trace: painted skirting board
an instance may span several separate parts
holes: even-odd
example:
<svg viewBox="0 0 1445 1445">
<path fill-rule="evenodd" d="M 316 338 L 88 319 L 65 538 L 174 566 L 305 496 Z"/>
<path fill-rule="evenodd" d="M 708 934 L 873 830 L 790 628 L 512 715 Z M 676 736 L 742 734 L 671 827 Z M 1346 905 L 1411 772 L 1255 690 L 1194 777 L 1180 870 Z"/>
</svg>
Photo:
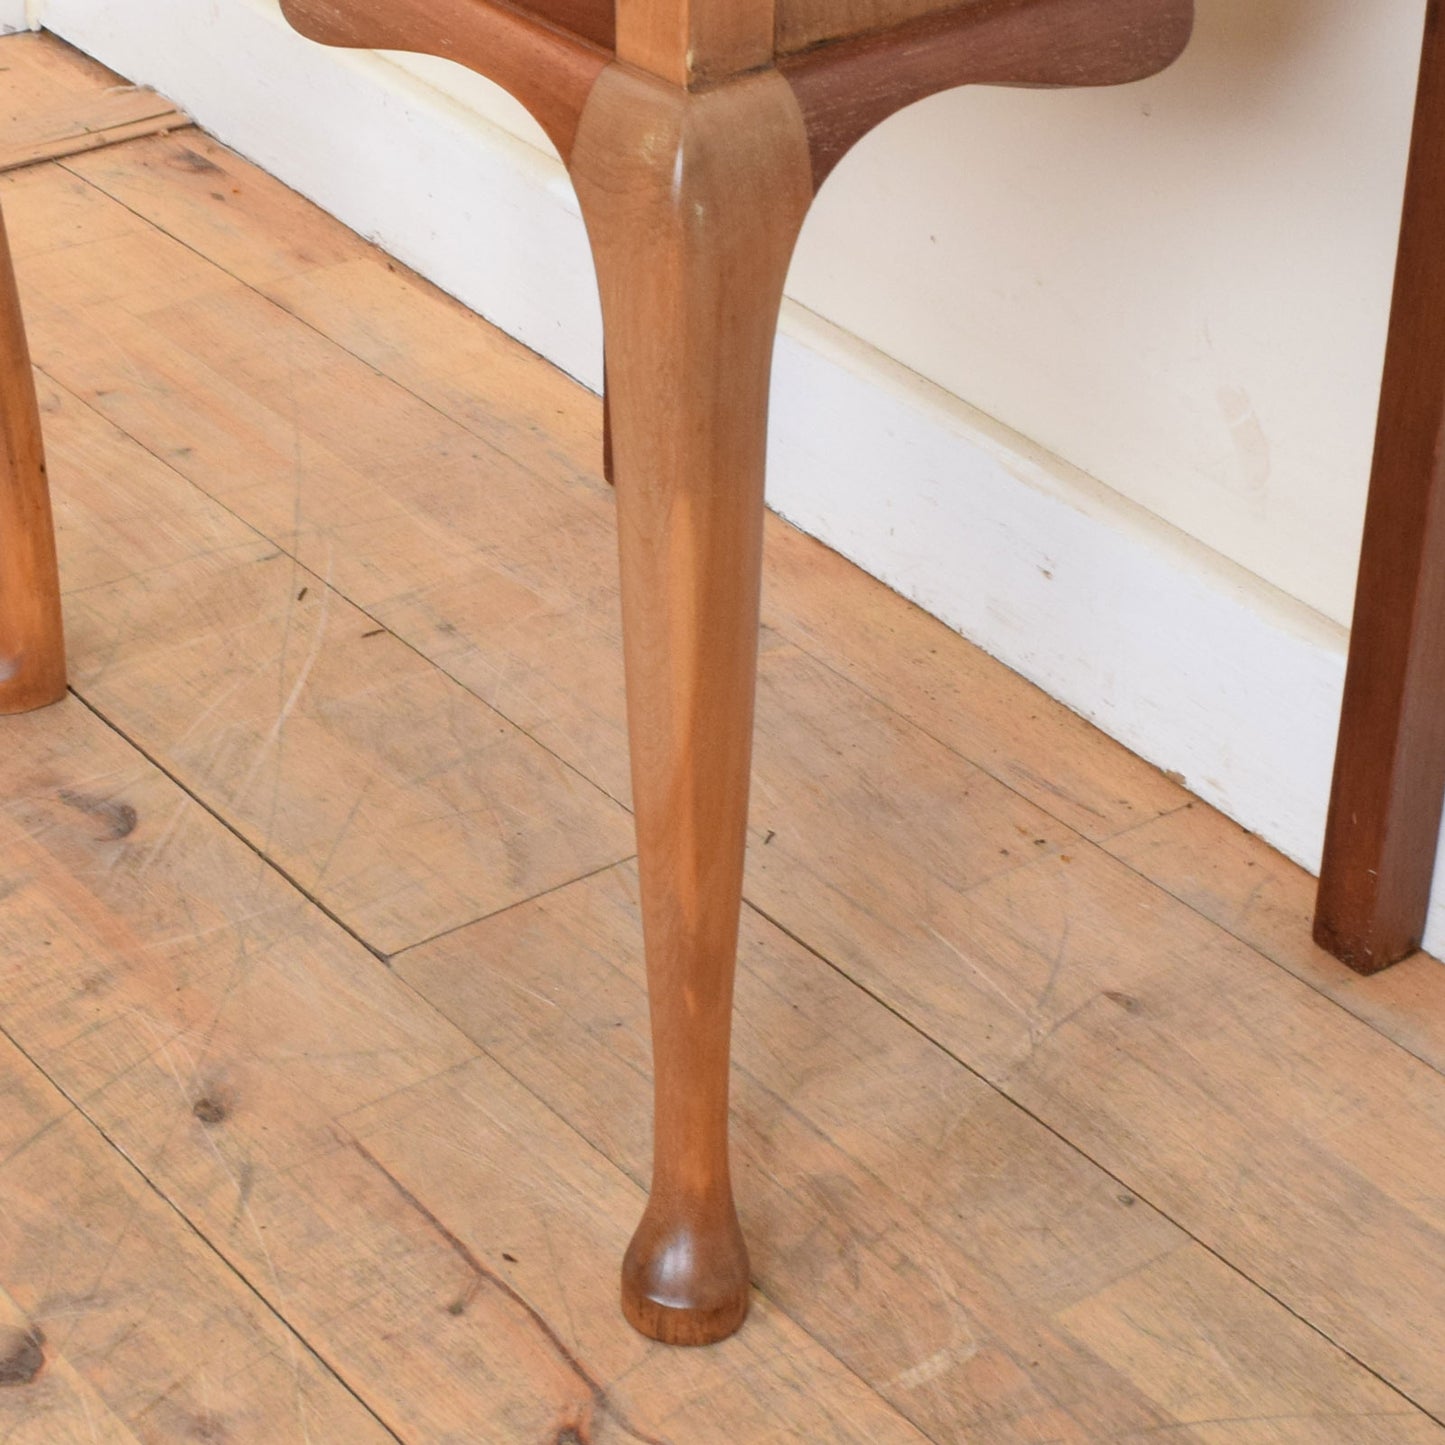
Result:
<svg viewBox="0 0 1445 1445">
<path fill-rule="evenodd" d="M 1310 869 L 1318 869 L 1347 644 L 1343 630 L 835 328 L 790 303 L 784 310 L 774 388 L 769 500 L 779 512 L 912 599 Z M 383 57 L 324 50 L 293 35 L 269 0 L 42 1 L 44 25 L 135 81 L 156 86 L 209 130 L 594 389 L 600 384 L 601 334 L 593 274 L 576 201 L 560 165 Z M 1445 951 L 1445 887 L 1438 887 L 1425 942 L 1432 952 Z"/>
<path fill-rule="evenodd" d="M 31 12 L 37 8 L 31 0 L 0 0 L 0 33 L 5 33 L 36 28 L 37 22 Z"/>
</svg>

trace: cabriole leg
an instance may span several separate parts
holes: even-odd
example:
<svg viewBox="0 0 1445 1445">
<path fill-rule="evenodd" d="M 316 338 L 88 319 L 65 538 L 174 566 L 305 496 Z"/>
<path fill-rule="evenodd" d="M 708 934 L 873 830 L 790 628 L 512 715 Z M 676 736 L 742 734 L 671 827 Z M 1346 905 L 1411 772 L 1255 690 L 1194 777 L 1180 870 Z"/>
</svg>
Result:
<svg viewBox="0 0 1445 1445">
<path fill-rule="evenodd" d="M 774 333 L 788 261 L 811 195 L 809 158 L 800 115 L 787 82 L 769 72 L 693 95 L 617 66 L 600 77 L 583 114 L 570 164 L 596 258 L 606 332 L 613 465 L 617 491 L 629 721 L 655 1065 L 654 1163 L 650 1201 L 624 1263 L 622 1292 L 625 1315 L 641 1332 L 673 1344 L 701 1344 L 724 1338 L 740 1325 L 748 1307 L 749 1265 L 732 1198 L 728 1154 L 728 1068 L 733 979 L 741 894 L 756 669 L 767 401 Z"/>
</svg>

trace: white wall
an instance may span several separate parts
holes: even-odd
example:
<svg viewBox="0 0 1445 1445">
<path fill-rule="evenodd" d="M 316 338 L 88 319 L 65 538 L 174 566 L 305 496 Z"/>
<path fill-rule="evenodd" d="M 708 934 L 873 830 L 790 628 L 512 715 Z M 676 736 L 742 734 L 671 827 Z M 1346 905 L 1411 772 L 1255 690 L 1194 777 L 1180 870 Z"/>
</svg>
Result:
<svg viewBox="0 0 1445 1445">
<path fill-rule="evenodd" d="M 1309 867 L 1319 861 L 1373 422 L 1424 0 L 1199 0 L 1199 36 L 1184 63 L 1143 86 L 1093 93 L 977 91 L 935 98 L 894 119 L 844 163 L 820 196 L 791 277 L 774 391 L 769 502 Z M 586 239 L 565 174 L 531 120 L 486 82 L 438 61 L 323 50 L 292 35 L 269 0 L 41 0 L 46 27 L 188 108 L 200 123 L 590 385 L 600 380 L 600 328 Z M 1440 886 L 1426 944 L 1445 950 L 1445 883 Z"/>
<path fill-rule="evenodd" d="M 34 28 L 31 11 L 35 0 L 0 0 L 0 33 L 5 33 Z"/>
<path fill-rule="evenodd" d="M 823 195 L 793 276 L 793 294 L 806 304 L 1047 447 L 1309 605 L 1348 622 L 1425 0 L 1200 0 L 1196 39 L 1175 69 L 1140 87 L 1088 93 L 958 91 L 919 107 L 867 142 Z"/>
</svg>

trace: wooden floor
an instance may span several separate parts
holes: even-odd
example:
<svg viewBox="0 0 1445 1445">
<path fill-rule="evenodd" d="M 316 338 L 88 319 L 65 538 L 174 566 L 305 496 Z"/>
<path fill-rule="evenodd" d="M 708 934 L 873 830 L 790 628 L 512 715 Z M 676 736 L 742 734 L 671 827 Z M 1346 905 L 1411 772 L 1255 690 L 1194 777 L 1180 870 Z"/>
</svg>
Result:
<svg viewBox="0 0 1445 1445">
<path fill-rule="evenodd" d="M 1421 957 L 1367 984 L 1310 945 L 1308 877 L 908 604 L 796 532 L 771 523 L 758 758 L 740 980 L 735 1081 L 736 1173 L 758 1284 L 752 1319 L 736 1339 L 708 1351 L 672 1352 L 633 1335 L 615 1309 L 616 1269 L 648 1176 L 648 1055 L 625 761 L 611 494 L 601 480 L 597 400 L 221 146 L 184 128 L 98 148 L 100 130 L 178 124 L 151 100 L 98 112 L 116 82 L 46 39 L 0 40 L 3 94 L 49 97 L 53 125 L 0 103 L 0 194 L 21 270 L 57 494 L 74 697 L 0 732 L 0 1441 L 532 1445 L 697 1442 L 1445 1442 L 1445 967 Z"/>
</svg>

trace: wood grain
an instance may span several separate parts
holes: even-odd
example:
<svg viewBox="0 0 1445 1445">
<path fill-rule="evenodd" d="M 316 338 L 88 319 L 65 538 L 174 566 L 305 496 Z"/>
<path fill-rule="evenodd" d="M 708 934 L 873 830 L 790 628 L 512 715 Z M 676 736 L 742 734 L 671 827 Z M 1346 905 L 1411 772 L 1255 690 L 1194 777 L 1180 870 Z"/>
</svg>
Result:
<svg viewBox="0 0 1445 1445">
<path fill-rule="evenodd" d="M 778 54 L 786 54 L 828 41 L 884 29 L 927 15 L 979 5 L 987 0 L 777 0 L 775 46 Z"/>
<path fill-rule="evenodd" d="M 1193 28 L 1193 0 L 976 0 L 886 30 L 822 46 L 784 59 L 780 66 L 799 98 L 812 152 L 815 184 L 819 187 L 852 145 L 898 109 L 939 91 L 969 84 L 1069 87 L 1114 85 L 1144 78 L 1165 68 L 1183 51 Z"/>
<path fill-rule="evenodd" d="M 482 488 L 429 489 L 416 471 L 389 468 L 387 527 L 333 529 L 335 582 L 347 596 L 618 798 L 629 796 L 623 694 L 614 659 L 620 644 L 613 506 L 596 477 L 597 399 L 405 271 L 388 269 L 366 246 L 296 195 L 201 136 L 129 145 L 71 163 L 77 174 L 212 260 L 526 468 L 525 491 L 504 508 L 484 505 L 497 473 Z M 838 555 L 774 517 L 767 519 L 762 612 L 769 626 L 1073 829 L 1099 839 L 1184 805 L 1185 790 Z M 204 364 L 213 332 L 195 315 L 160 339 L 118 316 L 129 366 L 157 379 L 157 389 L 128 387 L 116 350 L 78 340 L 70 314 L 49 308 L 42 322 L 47 343 L 69 357 L 92 352 L 82 369 L 62 372 L 103 410 L 277 542 L 289 537 L 284 470 L 265 486 L 260 436 L 241 418 L 276 406 L 241 374 L 245 412 L 227 405 L 234 392 Z M 26 231 L 42 243 L 62 205 L 67 226 L 108 230 L 124 212 L 55 185 L 26 207 Z M 247 308 L 231 339 L 273 351 L 294 344 L 281 319 Z M 411 431 L 364 370 L 333 358 L 348 391 Z M 465 544 L 437 570 L 436 536 Z M 376 482 L 357 469 L 343 483 L 366 498 Z M 164 360 L 177 347 L 189 358 L 183 371 Z M 207 446 L 185 448 L 186 433 L 207 435 Z M 561 500 L 555 509 L 542 499 L 555 487 Z M 255 485 L 236 487 L 247 466 Z"/>
<path fill-rule="evenodd" d="M 579 35 L 606 50 L 611 51 L 615 45 L 616 0 L 504 0 L 513 8 L 532 14 L 558 28 Z"/>
<path fill-rule="evenodd" d="M 320 1439 L 375 1445 L 394 1439 L 315 1356 L 192 1231 L 186 1223 L 8 1040 L 0 1037 L 0 1382 L 0 1429 L 6 1440 L 55 1445 L 94 1441 L 223 1440 L 240 1445 L 300 1445 Z M 199 1136 L 204 1127 L 192 1118 L 189 1129 Z"/>
<path fill-rule="evenodd" d="M 1110 839 L 1105 849 L 1151 881 L 1439 1071 L 1445 1074 L 1445 968 L 1434 958 L 1421 953 L 1368 981 L 1312 942 L 1309 929 L 1317 882 L 1311 875 L 1211 808 L 1197 802 Z"/>
<path fill-rule="evenodd" d="M 49 160 L 67 157 L 154 135 L 164 135 L 191 127 L 189 119 L 165 103 L 154 100 L 147 105 L 136 105 L 136 110 L 153 109 L 156 113 L 121 122 L 112 121 L 115 106 L 97 107 L 94 115 L 77 118 L 68 106 L 65 113 L 76 127 L 72 132 L 56 135 L 42 133 L 0 153 L 0 172 L 21 168 Z"/>
<path fill-rule="evenodd" d="M 801 780 L 757 815 L 775 837 L 751 853 L 746 895 L 769 917 L 817 950 L 1135 1190 L 1426 1409 L 1441 1415 L 1445 1400 L 1436 1363 L 1445 1351 L 1445 1297 L 1433 1284 L 1445 1271 L 1445 1222 L 1434 1207 L 1445 1150 L 1445 1078 L 1291 977 L 1088 843 L 1044 842 L 1035 861 L 1010 869 L 1005 858 L 985 882 L 953 881 L 942 866 L 948 840 L 914 825 L 908 810 L 866 813 L 851 799 L 832 808 Z"/>
<path fill-rule="evenodd" d="M 25 329 L 3 216 L 0 212 L 0 715 L 49 705 L 65 694 L 66 667 L 53 527 L 44 450 Z"/>
<path fill-rule="evenodd" d="M 189 126 L 188 118 L 172 104 L 145 87 L 133 86 L 88 57 L 48 36 L 24 34 L 6 37 L 0 76 L 0 172 L 116 143 L 120 141 Z"/>
<path fill-rule="evenodd" d="M 107 1408 L 82 1374 L 64 1357 L 46 1353 L 49 1340 L 0 1285 L 0 1372 L 6 1377 L 7 1397 L 0 1397 L 0 1418 L 5 1424 L 8 1439 L 19 1445 L 139 1445 L 138 1438 Z"/>
<path fill-rule="evenodd" d="M 91 192 L 103 214 L 79 212 L 64 177 L 15 179 L 15 195 L 56 199 L 67 221 L 96 235 L 29 258 L 55 370 L 142 437 L 162 461 L 130 456 L 101 426 L 72 428 L 89 455 L 74 500 L 92 511 L 88 533 L 105 553 L 94 573 L 69 564 L 76 627 L 86 633 L 89 694 L 149 747 L 174 750 L 173 767 L 196 787 L 209 778 L 227 798 L 224 814 L 376 947 L 388 952 L 631 853 L 630 824 L 622 810 L 384 632 L 381 621 L 340 600 L 322 579 L 376 599 L 368 554 L 392 555 L 402 529 L 415 536 L 416 583 L 442 583 L 458 563 L 497 553 L 496 514 L 519 517 L 521 537 L 547 527 L 536 506 L 525 509 L 527 474 L 456 426 L 439 430 L 436 412 L 294 323 L 282 344 L 268 324 L 280 314 L 174 243 L 141 244 L 121 208 Z M 174 468 L 222 481 L 220 501 L 268 528 L 316 570 L 300 568 L 218 506 L 198 507 Z M 538 568 L 551 589 L 569 528 L 563 490 Z M 317 781 L 318 814 L 275 805 L 303 775 Z M 336 691 L 329 646 L 344 637 L 362 670 Z M 330 385 L 346 376 L 356 384 L 354 413 L 336 410 Z M 391 721 L 379 727 L 360 699 L 390 697 Z M 149 641 L 117 664 L 112 649 L 127 632 Z M 420 503 L 404 530 L 394 495 L 401 489 Z M 319 388 L 314 410 L 299 410 L 308 374 Z M 466 539 L 491 531 L 492 546 L 474 555 Z M 439 891 L 422 878 L 451 878 Z"/>
<path fill-rule="evenodd" d="M 654 1016 L 656 1147 L 648 1208 L 623 1265 L 623 1307 L 640 1330 L 671 1343 L 709 1343 L 738 1328 L 748 1305 L 748 1263 L 731 1196 L 728 1153 L 728 1044 L 748 802 L 758 630 L 768 395 L 774 337 L 789 260 L 811 197 L 805 139 L 792 93 L 775 73 L 691 95 L 615 66 L 598 81 L 583 118 L 571 169 L 596 259 L 608 348 L 632 781 Z"/>
<path fill-rule="evenodd" d="M 10 203 L 36 252 L 26 269 L 36 303 L 32 326 L 54 375 L 165 462 L 311 568 L 329 573 L 334 587 L 612 795 L 625 801 L 630 793 L 622 684 L 614 502 L 597 475 L 597 399 L 430 288 L 340 246 L 354 237 L 288 192 L 285 206 L 271 205 L 281 187 L 231 156 L 224 171 L 196 169 L 189 140 L 167 142 L 166 160 L 117 174 L 118 152 L 88 157 L 127 205 L 55 173 L 12 178 Z M 187 245 L 182 251 L 152 230 L 143 254 L 128 206 L 153 207 L 172 189 L 184 199 L 199 180 L 204 197 L 161 214 Z M 193 245 L 207 246 L 302 314 L 302 325 L 211 267 L 203 276 L 186 269 Z M 103 306 L 90 311 L 75 304 L 94 264 L 124 244 L 131 265 Z M 195 278 L 196 302 L 187 294 L 143 300 L 165 272 Z M 310 374 L 317 405 L 298 411 L 293 381 Z M 92 253 L 66 258 L 67 238 L 95 243 Z M 316 334 L 333 329 L 359 360 Z"/>
<path fill-rule="evenodd" d="M 0 1008 L 9 1032 L 252 1287 L 304 1337 L 401 1440 L 642 1440 L 735 1441 L 750 1421 L 765 1421 L 779 1438 L 914 1442 L 923 1438 L 774 1306 L 761 1303 L 748 1332 L 718 1351 L 657 1351 L 615 1314 L 615 1265 L 642 1193 L 225 828 L 75 701 L 52 712 L 8 721 L 0 779 L 0 875 L 16 883 L 0 912 Z M 487 1186 L 460 1210 L 454 1186 L 419 1180 L 411 1162 L 439 1147 L 461 1180 L 484 1170 Z M 135 824 L 119 835 L 105 821 L 122 809 Z M 76 806 L 84 794 L 111 810 Z"/>
<path fill-rule="evenodd" d="M 1258 1439 L 1440 1439 L 1437 1428 L 1198 1244 L 908 1025 L 751 910 L 745 910 L 740 948 L 734 1082 L 739 1191 L 760 1287 L 933 1440 L 1210 1438 L 1205 1419 L 1275 1417 Z M 506 1068 L 636 1180 L 646 1179 L 649 1155 L 648 1019 L 636 876 L 626 865 L 399 956 L 396 969 Z M 454 1189 L 481 1197 L 465 1163 Z"/>
<path fill-rule="evenodd" d="M 1429 0 L 1392 313 L 1331 801 L 1314 931 L 1318 943 L 1362 973 L 1375 973 L 1419 948 L 1433 880 L 1445 792 L 1445 531 L 1445 466 L 1440 447 L 1445 415 L 1445 24 L 1445 5 Z"/>
<path fill-rule="evenodd" d="M 97 218 L 119 211 L 102 199 L 110 195 L 163 231 L 454 420 L 530 471 L 534 486 L 558 485 L 580 504 L 598 473 L 598 403 L 591 393 L 504 332 L 476 324 L 475 313 L 341 226 L 287 187 L 201 134 L 125 146 L 67 162 L 67 168 L 95 188 L 86 211 Z M 29 222 L 46 242 L 59 199 L 49 194 Z"/>
<path fill-rule="evenodd" d="M 71 516 L 83 509 L 89 552 L 67 567 L 77 682 L 86 697 L 122 729 L 165 757 L 175 776 L 214 799 L 214 806 L 305 889 L 380 951 L 388 953 L 631 854 L 631 826 L 623 810 L 333 592 L 322 576 L 302 568 L 61 390 L 51 391 L 47 407 L 63 430 Z M 126 537 L 150 529 L 160 541 L 139 556 L 127 549 Z"/>
<path fill-rule="evenodd" d="M 617 484 L 630 755 L 653 1024 L 655 1153 L 648 1205 L 622 1265 L 623 1312 L 642 1333 L 671 1344 L 715 1343 L 740 1327 L 748 1306 L 749 1261 L 732 1200 L 728 1143 L 728 1050 L 750 772 L 762 543 L 763 486 L 772 349 L 788 262 L 815 188 L 845 149 L 892 110 L 932 90 L 986 77 L 1017 83 L 1110 83 L 1152 73 L 1177 56 L 1193 23 L 1190 0 L 1163 12 L 1142 0 L 1007 3 L 974 12 L 1003 25 L 940 30 L 887 32 L 877 52 L 852 50 L 843 69 L 806 58 L 787 80 L 776 71 L 774 0 L 626 0 L 617 10 L 617 59 L 598 75 L 561 148 L 588 225 L 607 335 L 606 472 Z M 330 44 L 378 44 L 371 29 L 322 20 L 293 0 L 287 13 Z M 420 47 L 455 55 L 455 24 L 433 27 L 435 0 L 422 0 Z M 346 16 L 377 14 L 376 0 L 350 0 Z M 1060 38 L 1060 25 L 1072 18 L 1079 34 Z"/>
<path fill-rule="evenodd" d="M 967 646 L 803 543 L 781 552 L 763 670 L 752 894 L 810 947 L 745 914 L 735 1092 L 740 1195 L 762 1287 L 749 1328 L 715 1351 L 654 1352 L 614 1318 L 612 1261 L 637 1213 L 648 1165 L 647 1029 L 633 881 L 615 869 L 401 956 L 399 968 L 467 1028 L 465 1039 L 231 834 L 74 703 L 0 728 L 0 1016 L 29 1054 L 401 1439 L 873 1439 L 944 1438 L 1341 1442 L 1441 1440 L 1445 1432 L 1369 1371 L 1429 1400 L 1440 1343 L 1427 1283 L 1438 1276 L 1439 1076 L 1198 914 L 1272 949 L 1299 886 L 1282 875 L 1251 904 L 1237 850 L 1184 826 L 1198 810 L 1123 831 L 1176 794 L 1062 719 L 1045 733 L 1070 753 L 1056 807 L 1135 865 L 1128 870 L 958 756 L 961 749 L 1048 803 L 1046 752 L 1029 753 L 1031 695 L 987 662 L 960 663 L 975 701 L 927 683 L 929 649 Z M 260 518 L 346 587 L 393 599 L 452 660 L 570 726 L 621 713 L 613 694 L 564 705 L 617 665 L 611 607 L 609 502 L 585 455 L 597 438 L 597 404 L 213 145 L 172 137 L 76 161 L 182 235 L 180 248 L 70 174 L 42 166 L 3 179 L 41 360 L 72 386 L 43 389 L 67 568 L 86 591 L 223 566 L 237 523 L 199 491 L 167 481 L 95 412 L 135 428 L 149 451 Z M 412 401 L 186 250 L 197 244 L 402 378 Z M 101 1339 L 128 1296 L 65 1300 L 78 1339 L 92 1310 Z M 77 1374 L 101 1439 L 134 1436 Z M 487 607 L 527 592 L 515 651 Z M 288 510 L 299 461 L 319 482 L 303 527 Z M 0 1328 L 28 1329 L 26 1312 L 0 1294 Z M 24 1136 L 49 1120 L 20 1106 L 4 1117 Z M 301 787 L 288 807 L 326 813 L 331 800 Z M 613 757 L 593 736 L 576 756 Z"/>
<path fill-rule="evenodd" d="M 641 1193 L 598 1153 L 576 1147 L 576 1136 L 491 1059 L 479 1059 L 465 1068 L 392 1096 L 344 1121 L 360 1147 L 406 1194 L 425 1186 L 441 1225 L 475 1257 L 512 1256 L 507 1274 L 546 1317 L 566 1321 L 557 1331 L 568 1351 L 592 1364 L 600 1378 L 615 1380 L 612 1411 L 621 1416 L 627 1399 L 647 1400 L 646 1416 L 625 1415 L 634 1437 L 667 1428 L 665 1439 L 721 1445 L 752 1439 L 822 1439 L 864 1445 L 873 1440 L 922 1445 L 926 1438 L 760 1295 L 750 1329 L 706 1351 L 660 1351 L 615 1319 L 615 1254 L 622 1241 L 615 1222 L 636 1212 Z M 446 1121 L 459 1115 L 485 1121 L 472 1139 L 461 1139 Z M 499 1114 L 514 1105 L 517 1125 L 500 1124 Z M 590 1420 L 584 1415 L 575 1432 L 586 1439 Z"/>
<path fill-rule="evenodd" d="M 625 0 L 617 7 L 616 46 L 618 59 L 684 89 L 762 67 L 771 61 L 773 54 L 775 0 Z"/>
</svg>

